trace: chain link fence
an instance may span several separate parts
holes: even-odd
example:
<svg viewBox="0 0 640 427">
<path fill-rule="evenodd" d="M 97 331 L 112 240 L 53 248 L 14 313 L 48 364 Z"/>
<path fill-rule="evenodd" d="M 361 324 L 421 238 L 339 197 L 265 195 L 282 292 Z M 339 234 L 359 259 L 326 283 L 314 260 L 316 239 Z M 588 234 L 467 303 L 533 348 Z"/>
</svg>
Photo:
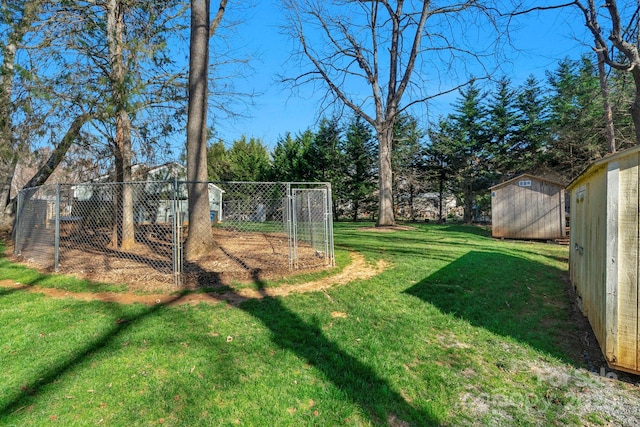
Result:
<svg viewBox="0 0 640 427">
<path fill-rule="evenodd" d="M 215 247 L 197 261 L 184 261 L 184 245 L 189 236 L 189 216 L 188 181 L 146 181 L 124 183 L 54 184 L 23 190 L 19 193 L 14 238 L 15 255 L 25 260 L 56 271 L 79 274 L 92 279 L 115 283 L 137 284 L 136 289 L 153 290 L 168 284 L 191 287 L 211 287 L 236 281 L 277 278 L 294 270 L 312 269 L 334 266 L 334 257 L 330 183 L 278 183 L 220 182 L 198 183 L 207 186 L 209 202 L 209 224 L 206 231 L 213 234 Z M 191 238 L 197 239 L 202 230 L 197 230 Z"/>
</svg>

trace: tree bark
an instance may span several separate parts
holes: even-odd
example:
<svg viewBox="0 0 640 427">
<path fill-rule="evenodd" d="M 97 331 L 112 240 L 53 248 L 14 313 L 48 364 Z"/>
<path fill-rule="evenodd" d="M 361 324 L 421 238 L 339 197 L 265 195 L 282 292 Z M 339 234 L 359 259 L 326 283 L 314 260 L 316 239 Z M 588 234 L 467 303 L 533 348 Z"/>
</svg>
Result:
<svg viewBox="0 0 640 427">
<path fill-rule="evenodd" d="M 635 131 L 636 140 L 636 144 L 640 144 L 640 69 L 637 68 L 640 67 L 640 61 L 632 71 L 632 75 L 635 83 L 635 94 L 633 102 L 630 108 L 630 111 L 634 125 Z"/>
<path fill-rule="evenodd" d="M 122 250 L 127 250 L 135 245 L 133 213 L 133 188 L 127 183 L 131 181 L 131 163 L 132 159 L 131 138 L 131 124 L 126 104 L 127 96 L 126 73 L 123 50 L 124 40 L 124 7 L 123 0 L 108 0 L 107 5 L 107 41 L 109 49 L 110 65 L 110 81 L 113 104 L 115 111 L 116 129 L 114 145 L 114 152 L 116 175 L 116 182 L 121 183 L 119 187 L 115 187 L 114 198 L 115 216 L 111 245 Z"/>
<path fill-rule="evenodd" d="M 599 9 L 594 0 L 586 0 L 586 5 L 579 0 L 571 3 L 580 9 L 584 16 L 586 26 L 593 35 L 598 56 L 599 69 L 601 61 L 609 66 L 622 71 L 631 72 L 635 85 L 635 94 L 630 110 L 635 129 L 636 144 L 640 144 L 640 52 L 638 48 L 638 36 L 636 31 L 635 40 L 631 43 L 625 39 L 626 30 L 623 26 L 616 0 L 608 0 L 603 6 L 608 10 L 611 21 L 611 28 L 609 32 L 608 39 L 619 52 L 607 48 L 607 42 L 603 37 L 599 21 Z M 613 132 L 613 124 L 611 120 L 611 128 L 607 127 L 607 132 Z M 615 139 L 612 139 L 614 145 L 609 148 L 615 152 Z M 605 121 L 608 113 L 605 105 Z M 632 22 L 634 26 L 638 22 Z M 635 14 L 634 20 L 638 19 Z"/>
<path fill-rule="evenodd" d="M 189 204 L 189 231 L 185 245 L 185 260 L 190 261 L 195 260 L 210 252 L 215 245 L 211 231 L 207 177 L 207 135 L 208 81 L 209 48 L 210 28 L 210 0 L 191 0 L 191 24 L 190 47 L 188 119 L 187 126 L 187 177 L 188 181 L 187 188 Z"/>
<path fill-rule="evenodd" d="M 3 58 L 0 70 L 0 226 L 11 224 L 12 218 L 10 199 L 11 186 L 18 159 L 18 149 L 12 129 L 12 121 L 14 110 L 12 102 L 16 55 L 18 47 L 25 35 L 30 29 L 41 6 L 39 0 L 33 0 L 24 2 L 22 10 L 22 17 L 16 22 L 10 24 L 6 38 L 6 43 L 0 43 L 0 50 Z"/>
<path fill-rule="evenodd" d="M 10 202 L 11 190 L 11 186 L 17 163 L 17 154 L 7 159 L 4 155 L 0 160 L 0 227 L 11 227 L 13 222 L 13 216 L 12 205 Z"/>
<path fill-rule="evenodd" d="M 392 125 L 378 131 L 379 155 L 379 195 L 378 218 L 376 226 L 380 227 L 385 226 L 395 226 L 395 221 L 393 207 L 393 176 L 391 159 L 392 155 L 393 127 Z"/>
<path fill-rule="evenodd" d="M 606 59 L 602 50 L 598 49 L 597 52 L 597 60 L 599 79 L 603 101 L 603 115 L 605 123 L 605 135 L 609 149 L 609 153 L 616 153 L 616 146 L 615 129 L 613 119 L 613 114 L 610 99 L 610 95 L 605 66 Z"/>
</svg>

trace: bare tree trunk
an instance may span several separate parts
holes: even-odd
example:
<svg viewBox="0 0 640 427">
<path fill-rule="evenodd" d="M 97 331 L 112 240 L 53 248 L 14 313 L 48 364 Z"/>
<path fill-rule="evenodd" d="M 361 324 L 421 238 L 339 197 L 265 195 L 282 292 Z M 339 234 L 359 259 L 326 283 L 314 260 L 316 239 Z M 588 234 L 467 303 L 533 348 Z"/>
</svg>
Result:
<svg viewBox="0 0 640 427">
<path fill-rule="evenodd" d="M 393 178 L 391 158 L 392 154 L 393 126 L 391 125 L 383 129 L 378 131 L 379 155 L 379 196 L 378 217 L 377 226 L 391 226 L 395 225 L 395 221 L 393 207 Z"/>
<path fill-rule="evenodd" d="M 121 183 L 122 187 L 116 189 L 115 196 L 114 229 L 111 242 L 112 246 L 125 250 L 129 249 L 135 245 L 133 214 L 133 189 L 128 183 L 132 180 L 131 169 L 132 154 L 131 147 L 131 124 L 126 105 L 127 93 L 123 48 L 124 42 L 124 5 L 122 0 L 108 0 L 107 5 L 107 34 L 111 69 L 110 80 L 116 117 L 116 133 L 114 142 L 116 177 L 116 182 Z"/>
<path fill-rule="evenodd" d="M 609 148 L 609 153 L 615 153 L 616 149 L 615 128 L 614 128 L 612 108 L 611 107 L 609 90 L 605 68 L 606 57 L 601 49 L 597 49 L 597 59 L 599 79 L 603 101 L 603 115 L 605 123 L 605 135 Z"/>
<path fill-rule="evenodd" d="M 14 113 L 12 104 L 13 88 L 15 72 L 15 62 L 18 46 L 30 28 L 40 8 L 40 2 L 36 0 L 23 2 L 22 11 L 22 16 L 20 20 L 10 23 L 6 40 L 6 44 L 0 44 L 0 52 L 2 56 L 2 64 L 0 70 L 0 225 L 11 225 L 12 217 L 10 200 L 11 186 L 18 159 L 18 148 L 12 132 L 12 118 Z"/>
<path fill-rule="evenodd" d="M 636 30 L 632 42 L 626 40 L 626 28 L 623 24 L 616 0 L 608 0 L 604 5 L 609 13 L 611 27 L 607 34 L 607 40 L 603 37 L 599 19 L 604 19 L 599 12 L 600 7 L 595 5 L 595 0 L 587 0 L 585 5 L 579 0 L 569 3 L 581 9 L 585 19 L 585 24 L 592 34 L 594 38 L 598 60 L 599 72 L 601 67 L 600 62 L 605 63 L 613 68 L 632 73 L 635 85 L 635 91 L 634 100 L 630 108 L 631 115 L 635 130 L 636 144 L 640 144 L 640 52 L 638 46 L 638 34 Z M 634 14 L 630 27 L 637 28 L 637 14 Z M 611 42 L 617 51 L 607 48 L 607 42 Z M 615 146 L 610 146 L 610 151 L 615 152 Z M 605 121 L 608 113 L 605 105 Z M 613 132 L 613 126 L 606 131 Z M 613 138 L 608 144 L 615 143 Z"/>
<path fill-rule="evenodd" d="M 438 200 L 438 207 L 439 213 L 438 218 L 441 223 L 443 220 L 443 201 L 444 195 L 443 197 L 444 189 L 444 177 L 442 173 L 440 173 L 439 175 L 439 179 Z"/>
<path fill-rule="evenodd" d="M 11 187 L 18 157 L 15 155 L 10 158 L 5 158 L 3 155 L 0 161 L 0 227 L 8 227 L 12 226 L 13 219 L 12 204 L 10 203 Z"/>
<path fill-rule="evenodd" d="M 410 184 L 409 189 L 409 196 L 410 214 L 411 220 L 414 221 L 416 220 L 415 209 L 414 203 L 415 189 L 413 184 Z"/>
<path fill-rule="evenodd" d="M 465 199 L 464 202 L 463 221 L 466 225 L 472 222 L 473 214 L 473 194 L 471 190 L 467 190 L 464 195 Z"/>
<path fill-rule="evenodd" d="M 0 73 L 0 178 L 0 225 L 8 224 L 10 220 L 5 214 L 10 216 L 7 210 L 9 206 L 11 186 L 18 158 L 14 145 L 11 118 L 12 117 L 11 104 L 13 81 L 13 63 L 15 56 L 15 49 L 13 49 L 14 56 L 7 57 L 7 51 L 13 51 L 7 47 L 5 53 L 2 69 Z"/>
<path fill-rule="evenodd" d="M 187 261 L 194 260 L 210 252 L 215 244 L 211 230 L 207 177 L 207 158 L 206 154 L 207 138 L 208 76 L 210 25 L 209 19 L 210 13 L 210 0 L 191 0 L 191 22 L 189 80 L 189 95 L 187 133 L 187 178 L 189 182 L 187 186 L 189 205 L 189 231 L 185 245 L 185 257 Z"/>
<path fill-rule="evenodd" d="M 634 79 L 635 85 L 634 100 L 630 108 L 630 111 L 634 125 L 635 131 L 636 140 L 636 144 L 640 144 L 640 69 L 638 69 L 639 64 L 632 70 L 632 74 Z"/>
<path fill-rule="evenodd" d="M 116 175 L 115 180 L 118 184 L 114 189 L 114 205 L 116 209 L 114 212 L 114 228 L 111 242 L 112 246 L 124 250 L 131 249 L 135 244 L 135 230 L 133 218 L 133 188 L 130 183 L 132 179 L 131 164 L 132 160 L 131 143 L 131 125 L 127 111 L 120 111 L 116 118 L 116 132 L 115 163 Z"/>
</svg>

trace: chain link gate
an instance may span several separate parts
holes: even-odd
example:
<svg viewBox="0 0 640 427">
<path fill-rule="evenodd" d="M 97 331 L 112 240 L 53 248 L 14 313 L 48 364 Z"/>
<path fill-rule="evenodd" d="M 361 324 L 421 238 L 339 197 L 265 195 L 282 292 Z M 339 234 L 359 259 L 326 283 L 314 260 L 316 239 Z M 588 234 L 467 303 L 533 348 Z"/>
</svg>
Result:
<svg viewBox="0 0 640 427">
<path fill-rule="evenodd" d="M 300 244 L 305 244 L 311 248 L 315 257 L 321 259 L 328 264 L 333 265 L 333 244 L 332 221 L 329 211 L 331 204 L 329 189 L 309 189 L 293 188 L 292 193 L 292 232 L 290 241 L 292 246 L 291 266 L 295 269 L 301 268 L 301 251 L 305 247 Z"/>
<path fill-rule="evenodd" d="M 286 270 L 316 268 L 334 265 L 330 184 L 323 183 L 260 183 L 230 182 L 208 183 L 211 229 L 218 247 L 216 252 L 201 264 L 184 263 L 183 246 L 188 233 L 188 196 L 185 181 L 144 181 L 127 183 L 54 184 L 23 190 L 18 195 L 18 205 L 14 235 L 15 254 L 23 259 L 53 270 L 68 273 L 79 273 L 91 279 L 110 282 L 171 283 L 177 287 L 197 273 L 200 282 L 203 270 L 218 276 L 233 277 L 237 273 L 240 280 L 252 279 L 255 271 L 267 271 L 281 265 Z"/>
</svg>

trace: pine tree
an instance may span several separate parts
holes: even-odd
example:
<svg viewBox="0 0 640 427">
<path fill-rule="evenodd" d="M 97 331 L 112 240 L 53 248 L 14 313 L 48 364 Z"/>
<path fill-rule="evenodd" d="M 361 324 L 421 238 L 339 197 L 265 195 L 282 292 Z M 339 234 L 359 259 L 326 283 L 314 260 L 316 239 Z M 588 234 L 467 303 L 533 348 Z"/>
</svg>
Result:
<svg viewBox="0 0 640 427">
<path fill-rule="evenodd" d="M 396 217 L 402 216 L 400 210 L 405 211 L 405 217 L 415 220 L 414 198 L 420 191 L 424 181 L 422 163 L 423 148 L 420 141 L 424 135 L 415 118 L 407 114 L 403 114 L 397 120 L 394 126 L 394 137 L 392 159 L 394 190 L 394 213 Z"/>
<path fill-rule="evenodd" d="M 351 218 L 355 223 L 361 214 L 372 214 L 375 210 L 375 202 L 374 191 L 376 187 L 376 157 L 377 159 L 375 136 L 372 129 L 362 118 L 355 116 L 347 127 L 346 134 L 341 149 L 344 156 L 344 182 L 338 193 L 339 198 L 345 201 L 350 207 Z"/>
<path fill-rule="evenodd" d="M 510 81 L 504 76 L 498 82 L 488 102 L 487 111 L 489 140 L 487 166 L 497 177 L 509 177 L 521 171 L 522 166 L 520 149 L 516 136 L 516 131 L 518 124 L 518 112 L 516 108 L 516 93 L 510 86 Z"/>
<path fill-rule="evenodd" d="M 608 152 L 608 147 L 604 132 L 604 124 L 602 118 L 602 103 L 600 99 L 599 83 L 595 68 L 588 58 L 584 57 L 579 61 L 564 60 L 560 62 L 558 69 L 547 75 L 551 87 L 550 106 L 550 129 L 551 137 L 545 147 L 547 166 L 557 172 L 568 182 L 575 177 L 591 162 L 601 157 Z"/>
<path fill-rule="evenodd" d="M 536 78 L 531 75 L 517 91 L 516 106 L 518 113 L 518 121 L 514 137 L 514 150 L 517 154 L 518 169 L 513 173 L 528 172 L 532 172 L 540 169 L 542 149 L 547 143 L 549 136 L 548 105 L 548 99 L 543 96 L 544 92 Z"/>
<path fill-rule="evenodd" d="M 450 166 L 455 174 L 455 183 L 453 187 L 457 197 L 464 207 L 463 221 L 467 223 L 473 220 L 477 212 L 477 196 L 486 191 L 492 181 L 491 175 L 491 152 L 489 148 L 489 140 L 487 118 L 487 112 L 482 103 L 485 96 L 475 84 L 472 84 L 465 89 L 460 91 L 460 96 L 454 107 L 454 112 L 451 116 L 451 130 L 452 156 Z"/>
</svg>

